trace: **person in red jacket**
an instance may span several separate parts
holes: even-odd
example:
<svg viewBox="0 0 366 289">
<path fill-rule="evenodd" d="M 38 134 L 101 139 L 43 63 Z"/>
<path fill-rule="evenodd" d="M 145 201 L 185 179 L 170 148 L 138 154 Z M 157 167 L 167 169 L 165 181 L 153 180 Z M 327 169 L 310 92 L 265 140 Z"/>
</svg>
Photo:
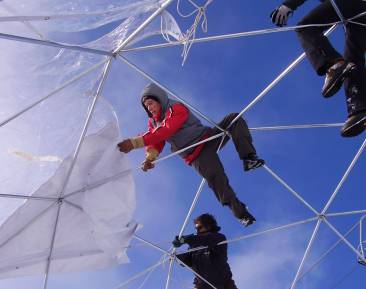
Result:
<svg viewBox="0 0 366 289">
<path fill-rule="evenodd" d="M 203 125 L 197 117 L 183 104 L 168 98 L 167 93 L 159 87 L 154 84 L 149 84 L 142 93 L 141 99 L 141 103 L 149 118 L 148 123 L 148 131 L 141 136 L 126 139 L 119 143 L 118 147 L 121 152 L 128 153 L 134 149 L 146 147 L 146 158 L 142 165 L 142 170 L 147 171 L 154 168 L 154 162 L 165 146 L 165 142 L 170 143 L 172 152 L 176 152 L 205 139 L 221 132 L 218 128 L 211 128 Z M 239 200 L 230 185 L 222 164 L 217 153 L 218 148 L 221 142 L 221 137 L 209 142 L 201 144 L 181 152 L 179 154 L 187 164 L 192 166 L 207 182 L 209 186 L 214 192 L 221 204 L 230 208 L 235 216 L 245 225 L 248 226 L 257 220 L 248 212 L 246 205 Z M 227 129 L 231 136 L 241 160 L 243 160 L 244 170 L 247 171 L 260 167 L 264 164 L 263 160 L 258 158 L 254 147 L 252 143 L 252 138 L 246 123 L 241 117 L 229 127 L 229 125 L 238 114 L 232 113 L 225 117 L 218 125 L 222 128 Z M 230 139 L 225 137 L 222 146 Z"/>
</svg>

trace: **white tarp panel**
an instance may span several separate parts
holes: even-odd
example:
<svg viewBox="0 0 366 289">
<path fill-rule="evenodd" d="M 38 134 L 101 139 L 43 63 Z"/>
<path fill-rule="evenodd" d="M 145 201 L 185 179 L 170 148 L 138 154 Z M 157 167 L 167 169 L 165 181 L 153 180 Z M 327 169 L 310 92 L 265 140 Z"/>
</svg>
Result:
<svg viewBox="0 0 366 289">
<path fill-rule="evenodd" d="M 133 178 L 125 155 L 117 150 L 116 145 L 120 137 L 118 127 L 111 123 L 97 133 L 90 135 L 85 139 L 73 172 L 73 176 L 70 180 L 70 184 L 64 194 L 65 198 L 62 202 L 52 258 L 50 272 L 66 272 L 90 269 L 96 269 L 127 262 L 126 249 L 137 226 L 133 221 L 132 216 L 135 209 L 135 199 Z M 46 263 L 50 252 L 50 245 L 54 230 L 59 202 L 50 200 L 28 200 L 6 220 L 0 228 L 0 278 L 5 278 L 33 274 L 45 274 Z M 71 157 L 64 160 L 55 174 L 31 196 L 50 197 L 58 198 L 63 183 L 71 162 Z M 119 172 L 126 172 L 114 178 Z"/>
</svg>

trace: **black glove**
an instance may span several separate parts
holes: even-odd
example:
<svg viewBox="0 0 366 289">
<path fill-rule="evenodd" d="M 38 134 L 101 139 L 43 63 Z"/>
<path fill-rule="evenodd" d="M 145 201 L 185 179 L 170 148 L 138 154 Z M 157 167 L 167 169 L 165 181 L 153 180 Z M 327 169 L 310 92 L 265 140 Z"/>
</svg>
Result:
<svg viewBox="0 0 366 289">
<path fill-rule="evenodd" d="M 281 5 L 272 12 L 270 16 L 271 19 L 274 24 L 280 27 L 286 26 L 287 24 L 288 18 L 293 14 L 293 10 L 285 5 Z"/>
<path fill-rule="evenodd" d="M 184 237 L 179 238 L 179 236 L 175 236 L 175 238 L 172 242 L 172 243 L 175 248 L 177 248 L 181 247 L 184 243 Z"/>
</svg>

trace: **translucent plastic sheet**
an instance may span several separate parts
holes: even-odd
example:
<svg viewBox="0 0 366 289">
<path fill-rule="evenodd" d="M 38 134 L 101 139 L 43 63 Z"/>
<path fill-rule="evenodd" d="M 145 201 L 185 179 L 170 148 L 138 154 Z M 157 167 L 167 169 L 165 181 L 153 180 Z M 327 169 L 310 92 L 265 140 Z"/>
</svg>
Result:
<svg viewBox="0 0 366 289">
<path fill-rule="evenodd" d="M 29 1 L 16 0 L 8 1 L 6 0 L 1 2 L 1 14 L 0 21 L 30 21 L 44 32 L 52 30 L 65 31 L 72 32 L 92 29 L 112 22 L 150 11 L 158 6 L 161 1 L 155 0 L 139 0 L 141 1 L 125 0 L 121 1 L 117 0 L 111 0 L 105 1 L 101 0 L 91 1 L 82 0 L 74 1 L 43 0 Z"/>
<path fill-rule="evenodd" d="M 65 182 L 71 162 L 66 158 L 74 153 L 79 140 L 104 70 L 108 57 L 95 54 L 6 40 L 1 40 L 0 45 L 0 57 L 2 64 L 0 71 L 0 86 L 1 90 L 0 107 L 0 158 L 2 162 L 0 168 L 1 194 L 20 196 L 28 196 L 41 193 L 44 188 L 48 188 L 47 193 L 56 197 Z M 74 32 L 83 30 L 89 40 L 82 44 L 88 47 L 112 51 L 120 47 L 121 43 L 159 7 L 160 2 L 155 0 L 127 1 L 88 1 L 84 0 L 74 1 L 45 0 L 23 1 L 19 0 L 9 1 L 0 1 L 0 11 L 1 33 L 5 33 L 40 39 L 49 39 L 60 31 Z M 126 229 L 132 221 L 131 217 L 134 209 L 134 197 L 133 180 L 129 177 L 110 181 L 101 187 L 110 192 L 111 201 L 106 203 L 99 192 L 89 192 L 90 198 L 83 198 L 84 194 L 71 197 L 76 206 L 65 203 L 61 212 L 62 223 L 67 222 L 68 215 L 77 217 L 79 206 L 87 216 L 79 217 L 93 224 L 94 240 L 93 246 L 85 248 L 86 252 L 79 252 L 77 247 L 60 247 L 55 252 L 55 258 L 60 260 L 77 255 L 81 258 L 76 263 L 88 260 L 88 265 L 65 268 L 66 271 L 89 268 L 98 268 L 127 261 L 125 254 L 121 249 L 128 242 L 127 233 L 132 228 Z M 50 243 L 52 225 L 55 219 L 55 206 L 46 211 L 40 233 L 34 233 L 38 226 L 31 229 L 28 236 L 42 236 L 42 249 L 38 245 L 36 238 L 25 247 L 20 236 L 14 244 L 18 248 L 28 248 L 30 252 L 19 250 L 19 255 L 8 256 L 13 241 L 6 241 L 6 251 L 2 250 L 0 241 L 0 256 L 4 262 L 0 264 L 0 276 L 13 276 L 5 272 L 10 272 L 14 269 L 13 265 L 22 261 L 26 268 L 17 271 L 16 275 L 39 273 L 40 266 L 44 269 L 45 245 Z M 30 219 L 48 208 L 49 202 L 30 200 L 25 203 L 25 198 L 11 198 L 2 196 L 0 203 L 0 239 L 9 236 L 9 232 L 17 228 L 17 224 Z M 102 94 L 99 98 L 86 133 L 87 139 L 108 126 L 114 129 L 113 136 L 109 140 L 109 145 L 114 148 L 118 129 L 118 121 L 113 108 L 104 98 Z M 85 163 L 94 166 L 93 161 L 99 153 L 102 159 L 108 157 L 96 147 L 89 149 L 89 155 L 83 155 L 84 143 L 64 193 L 70 193 L 72 189 L 77 189 L 93 181 L 86 175 Z M 132 43 L 163 32 L 174 37 L 179 37 L 180 29 L 172 16 L 165 11 L 134 39 Z M 95 174 L 93 180 L 97 180 L 112 168 L 114 160 L 110 159 L 108 165 L 102 162 Z M 121 22 L 102 35 L 93 32 L 93 30 L 117 20 Z M 127 201 L 112 193 L 117 187 L 129 194 Z M 95 204 L 103 204 L 112 208 L 109 212 L 115 215 L 103 215 L 107 211 L 95 209 Z M 59 261 L 50 267 L 52 272 L 64 267 L 63 261 Z M 97 249 L 110 257 L 102 260 L 95 253 Z M 64 43 L 73 43 L 72 37 L 63 35 Z M 114 155 L 115 163 L 123 167 L 118 161 L 118 156 Z M 88 231 L 82 237 L 90 238 Z M 118 231 L 123 227 L 127 232 Z"/>
<path fill-rule="evenodd" d="M 132 218 L 135 206 L 134 182 L 130 171 L 111 181 L 95 186 L 96 182 L 112 176 L 119 172 L 129 170 L 129 165 L 125 155 L 117 151 L 116 144 L 120 137 L 118 127 L 113 123 L 109 123 L 100 131 L 87 137 L 80 152 L 69 187 L 79 191 L 68 198 L 67 195 L 76 191 L 65 191 L 57 228 L 51 267 L 51 272 L 66 272 L 90 269 L 96 269 L 127 262 L 126 249 L 129 244 L 130 239 L 137 227 Z M 29 200 L 16 211 L 0 226 L 0 278 L 44 273 L 49 253 L 50 244 L 55 227 L 55 222 L 58 209 L 58 201 L 46 200 Z M 61 164 L 54 175 L 31 196 L 58 198 L 63 183 L 73 158 L 69 156 Z"/>
<path fill-rule="evenodd" d="M 98 55 L 68 50 L 63 50 L 13 41 L 1 41 L 0 56 L 3 60 L 0 75 L 2 95 L 0 99 L 0 122 L 9 119 L 15 114 L 43 97 L 52 93 L 69 82 L 100 63 L 99 67 L 76 81 L 31 110 L 0 128 L 0 136 L 3 141 L 0 144 L 0 156 L 6 165 L 0 168 L 0 178 L 3 182 L 2 193 L 29 194 L 33 191 L 51 175 L 64 157 L 74 150 L 102 73 L 103 63 L 108 58 Z M 86 44 L 86 46 L 111 51 L 117 48 L 129 34 L 141 24 L 151 13 L 137 13 L 154 8 L 158 1 L 96 1 L 91 8 L 88 1 L 34 1 L 30 2 L 18 1 L 11 1 L 12 10 L 31 14 L 36 12 L 47 11 L 63 12 L 68 11 L 94 11 L 100 9 L 113 9 L 117 7 L 123 7 L 134 12 L 115 29 L 98 39 Z M 98 103 L 88 133 L 95 131 L 111 120 L 117 121 L 113 110 L 106 100 L 101 99 Z M 165 12 L 162 17 L 166 33 L 178 36 L 180 31 L 172 16 Z M 161 32 L 161 19 L 157 18 L 149 27 L 139 34 L 137 41 Z M 18 23 L 15 27 L 17 33 L 35 37 L 35 32 L 31 31 L 25 23 Z M 14 28 L 13 24 L 3 23 L 2 29 Z M 0 2 L 0 7 L 8 2 Z"/>
</svg>

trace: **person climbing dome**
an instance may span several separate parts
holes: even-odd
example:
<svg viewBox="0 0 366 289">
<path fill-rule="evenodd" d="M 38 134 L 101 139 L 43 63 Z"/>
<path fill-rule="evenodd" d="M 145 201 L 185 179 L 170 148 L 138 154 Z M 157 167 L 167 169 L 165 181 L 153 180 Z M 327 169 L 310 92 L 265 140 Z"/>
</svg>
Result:
<svg viewBox="0 0 366 289">
<path fill-rule="evenodd" d="M 149 84 L 143 91 L 141 97 L 141 103 L 149 118 L 148 123 L 148 130 L 144 135 L 132 138 L 126 139 L 119 143 L 118 147 L 121 152 L 128 153 L 134 149 L 146 147 L 146 158 L 142 165 L 142 170 L 147 171 L 154 168 L 154 162 L 163 149 L 166 141 L 171 144 L 171 151 L 176 152 L 187 147 L 221 132 L 218 128 L 211 128 L 203 125 L 197 117 L 183 104 L 169 98 L 166 92 L 155 84 Z M 234 215 L 246 226 L 250 225 L 257 220 L 249 213 L 246 206 L 237 197 L 230 185 L 222 164 L 217 153 L 217 150 L 221 142 L 221 138 L 218 138 L 178 153 L 188 165 L 191 165 L 207 182 L 209 186 L 214 192 L 216 197 L 222 205 L 227 206 L 231 209 Z M 236 113 L 230 113 L 217 125 L 230 133 L 240 158 L 243 162 L 245 172 L 265 165 L 264 161 L 257 156 L 248 127 L 244 119 L 240 117 L 229 128 L 229 124 L 239 115 Z M 224 139 L 222 146 L 226 144 L 229 139 L 228 135 Z"/>
<path fill-rule="evenodd" d="M 176 236 L 172 243 L 176 249 L 184 244 L 188 244 L 190 249 L 194 249 L 200 247 L 208 247 L 203 249 L 175 255 L 177 258 L 184 263 L 183 266 L 186 265 L 201 276 L 196 275 L 194 282 L 194 289 L 209 289 L 213 288 L 205 281 L 207 281 L 213 285 L 218 289 L 237 289 L 234 281 L 232 278 L 232 273 L 228 263 L 227 250 L 227 244 L 217 245 L 221 242 L 226 241 L 225 235 L 219 233 L 220 229 L 215 219 L 212 215 L 206 213 L 201 215 L 194 220 L 194 222 L 197 234 L 194 234 L 180 237 Z M 202 276 L 205 280 L 201 279 Z"/>
<path fill-rule="evenodd" d="M 356 136 L 363 132 L 366 128 L 366 70 L 365 63 L 366 41 L 366 14 L 353 20 L 362 24 L 352 23 L 346 20 L 366 12 L 366 1 L 360 0 L 349 0 L 345 1 L 337 0 L 333 1 L 346 21 L 342 24 L 345 26 L 346 34 L 344 56 L 340 55 L 333 47 L 328 39 L 323 33 L 330 25 L 303 27 L 295 30 L 301 43 L 310 62 L 317 74 L 321 76 L 325 75 L 325 81 L 322 90 L 322 95 L 327 98 L 333 96 L 341 87 L 344 82 L 348 117 L 341 130 L 342 137 L 351 137 Z M 323 0 L 320 4 L 303 18 L 297 25 L 328 24 L 341 20 L 330 0 Z M 274 10 L 271 15 L 272 22 L 278 26 L 286 26 L 288 19 L 299 6 L 303 4 L 306 0 L 286 0 L 283 4 Z"/>
</svg>

